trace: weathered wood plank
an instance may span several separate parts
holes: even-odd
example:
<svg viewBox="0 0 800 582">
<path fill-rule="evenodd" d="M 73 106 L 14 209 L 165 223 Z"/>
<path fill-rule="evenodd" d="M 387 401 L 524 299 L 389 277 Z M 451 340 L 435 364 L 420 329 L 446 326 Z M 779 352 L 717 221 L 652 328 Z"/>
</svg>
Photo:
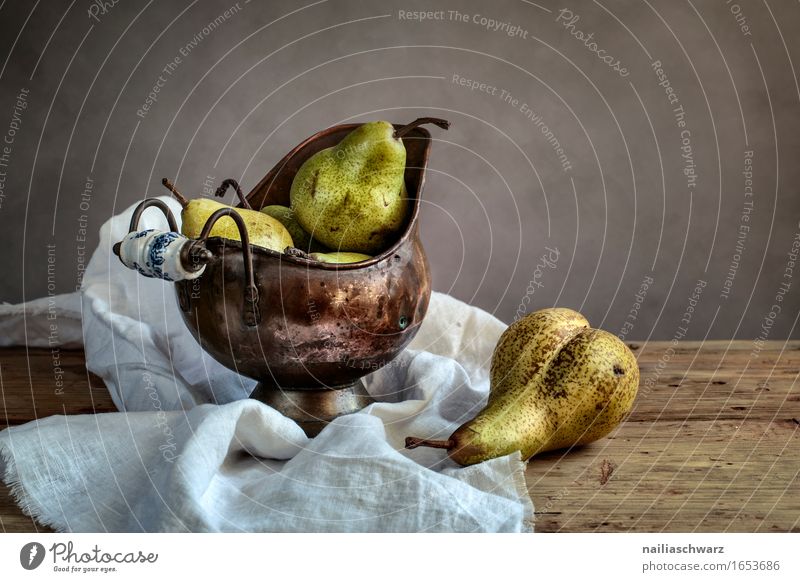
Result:
<svg viewBox="0 0 800 582">
<path fill-rule="evenodd" d="M 608 438 L 577 451 L 550 453 L 529 461 L 526 477 L 538 516 L 537 530 L 545 531 L 800 531 L 800 426 L 794 423 L 754 421 L 692 421 L 683 422 L 626 422 Z M 602 465 L 604 461 L 615 467 L 609 479 L 603 484 Z"/>
<path fill-rule="evenodd" d="M 537 531 L 797 531 L 800 527 L 800 394 L 800 342 L 767 342 L 754 358 L 750 341 L 681 342 L 673 352 L 668 341 L 634 345 L 644 380 L 653 375 L 652 388 L 642 387 L 629 420 L 606 439 L 575 451 L 549 453 L 528 463 L 527 481 L 537 509 Z M 100 379 L 86 372 L 82 351 L 59 353 L 63 373 L 61 394 L 56 391 L 53 358 L 50 350 L 0 349 L 0 428 L 55 414 L 72 414 L 115 410 L 112 402 Z M 0 531 L 36 531 L 38 526 L 15 505 L 6 487 L 0 486 Z M 604 461 L 607 480 L 602 485 Z"/>
<path fill-rule="evenodd" d="M 36 523 L 31 517 L 24 515 L 20 508 L 15 503 L 8 488 L 4 486 L 0 486 L 0 532 L 7 533 L 30 532 L 48 532 L 52 531 L 51 529 Z"/>
<path fill-rule="evenodd" d="M 101 379 L 87 371 L 83 352 L 79 350 L 60 350 L 55 356 L 50 350 L 17 348 L 0 349 L 0 422 L 10 425 L 21 424 L 36 418 L 42 418 L 56 414 L 80 414 L 115 410 L 112 400 Z"/>
<path fill-rule="evenodd" d="M 735 419 L 762 420 L 789 420 L 800 417 L 800 382 L 796 382 L 796 376 L 784 378 L 772 377 L 766 387 L 760 379 L 727 382 L 723 385 L 714 385 L 704 378 L 683 379 L 678 386 L 661 386 L 649 393 L 642 389 L 634 405 L 629 420 L 638 421 L 655 421 Z"/>
</svg>

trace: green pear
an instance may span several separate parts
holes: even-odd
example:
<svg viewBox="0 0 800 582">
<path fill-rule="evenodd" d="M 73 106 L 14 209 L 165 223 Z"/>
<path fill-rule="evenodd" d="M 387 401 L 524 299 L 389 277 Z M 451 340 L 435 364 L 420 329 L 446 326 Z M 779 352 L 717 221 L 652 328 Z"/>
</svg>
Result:
<svg viewBox="0 0 800 582">
<path fill-rule="evenodd" d="M 500 339 L 493 354 L 490 377 L 490 393 L 487 405 L 475 418 L 461 425 L 445 442 L 408 437 L 406 447 L 429 446 L 447 449 L 450 457 L 460 465 L 470 465 L 519 451 L 524 459 L 546 451 L 586 444 L 607 435 L 619 424 L 631 409 L 639 385 L 639 369 L 635 357 L 623 342 L 609 332 L 590 328 L 584 317 L 569 309 L 546 309 L 531 314 L 509 326 Z"/>
<path fill-rule="evenodd" d="M 261 212 L 271 216 L 283 224 L 291 236 L 295 247 L 306 252 L 325 252 L 327 249 L 315 241 L 310 234 L 306 232 L 297 220 L 293 210 L 288 207 L 280 205 L 270 205 L 261 209 Z"/>
<path fill-rule="evenodd" d="M 234 208 L 208 198 L 201 198 L 188 200 L 165 178 L 163 183 L 173 194 L 183 207 L 181 214 L 182 221 L 181 228 L 181 233 L 190 238 L 195 239 L 199 237 L 206 222 L 213 213 L 222 208 L 233 208 L 242 218 L 247 228 L 250 244 L 277 251 L 282 252 L 288 247 L 293 247 L 294 243 L 290 234 L 283 224 L 274 218 L 258 211 L 242 208 Z M 229 217 L 222 217 L 215 223 L 210 232 L 209 237 L 220 237 L 237 241 L 241 240 L 239 230 L 235 222 Z"/>
<path fill-rule="evenodd" d="M 409 202 L 404 183 L 406 152 L 402 137 L 422 123 L 434 123 L 442 127 L 449 126 L 446 121 L 430 118 L 423 118 L 396 130 L 390 122 L 380 121 L 365 123 L 350 132 L 339 144 L 319 151 L 306 160 L 295 175 L 290 192 L 291 205 L 301 226 L 317 240 L 334 250 L 376 254 L 386 249 L 402 232 L 407 222 L 409 210 Z"/>
<path fill-rule="evenodd" d="M 317 252 L 309 254 L 309 257 L 320 262 L 331 263 L 336 263 L 340 264 L 361 262 L 372 258 L 371 256 L 360 253 L 350 252 L 332 252 L 326 253 Z"/>
</svg>

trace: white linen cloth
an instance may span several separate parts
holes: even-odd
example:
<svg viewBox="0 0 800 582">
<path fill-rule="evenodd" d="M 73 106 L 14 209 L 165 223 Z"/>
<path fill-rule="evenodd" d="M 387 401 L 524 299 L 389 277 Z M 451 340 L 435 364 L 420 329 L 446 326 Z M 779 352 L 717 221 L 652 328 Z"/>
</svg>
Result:
<svg viewBox="0 0 800 582">
<path fill-rule="evenodd" d="M 493 348 L 505 325 L 488 313 L 435 292 L 426 318 L 414 342 L 398 359 L 365 379 L 366 388 L 377 402 L 326 427 L 318 437 L 309 440 L 295 423 L 268 406 L 246 398 L 256 382 L 230 371 L 205 354 L 182 322 L 171 283 L 146 278 L 122 266 L 110 249 L 127 231 L 131 207 L 102 226 L 101 241 L 85 272 L 80 304 L 77 293 L 17 306 L 0 305 L 0 343 L 45 345 L 49 314 L 56 308 L 60 342 L 85 347 L 88 368 L 104 380 L 118 408 L 125 412 L 48 417 L 0 432 L 0 474 L 25 512 L 59 531 L 269 531 L 516 532 L 532 530 L 533 508 L 524 480 L 524 464 L 517 453 L 467 468 L 457 467 L 440 449 L 403 450 L 406 435 L 443 438 L 482 407 L 488 392 L 488 368 Z M 165 228 L 166 224 L 158 210 L 146 211 L 139 228 Z M 163 198 L 180 218 L 175 201 Z M 82 333 L 75 321 L 82 316 Z"/>
</svg>

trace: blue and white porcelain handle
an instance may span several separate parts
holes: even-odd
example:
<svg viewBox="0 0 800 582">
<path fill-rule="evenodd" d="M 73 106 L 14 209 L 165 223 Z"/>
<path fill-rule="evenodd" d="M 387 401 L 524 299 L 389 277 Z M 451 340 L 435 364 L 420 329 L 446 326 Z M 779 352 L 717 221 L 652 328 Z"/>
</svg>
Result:
<svg viewBox="0 0 800 582">
<path fill-rule="evenodd" d="M 156 199 L 146 199 L 136 207 L 132 216 L 128 234 L 119 242 L 114 245 L 113 249 L 124 265 L 147 277 L 163 279 L 169 281 L 191 280 L 200 277 L 212 256 L 201 241 L 192 240 L 179 233 L 176 221 L 170 209 L 163 201 Z M 166 216 L 171 231 L 166 232 L 153 229 L 137 231 L 142 212 L 152 206 L 159 208 Z"/>
</svg>

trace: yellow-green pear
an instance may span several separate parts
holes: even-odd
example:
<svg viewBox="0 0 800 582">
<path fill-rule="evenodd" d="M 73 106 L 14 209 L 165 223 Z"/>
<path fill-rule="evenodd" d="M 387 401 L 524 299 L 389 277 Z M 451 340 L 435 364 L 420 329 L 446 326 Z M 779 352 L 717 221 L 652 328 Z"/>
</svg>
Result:
<svg viewBox="0 0 800 582">
<path fill-rule="evenodd" d="M 291 236 L 295 247 L 306 252 L 325 252 L 327 249 L 315 241 L 309 233 L 305 231 L 297 220 L 293 210 L 288 207 L 280 205 L 270 205 L 261 209 L 261 212 L 271 216 L 283 224 Z"/>
<path fill-rule="evenodd" d="M 332 249 L 373 254 L 383 251 L 398 237 L 407 223 L 409 202 L 404 183 L 406 152 L 402 137 L 414 128 L 424 123 L 433 123 L 445 128 L 450 125 L 447 121 L 431 118 L 422 118 L 397 130 L 390 122 L 380 121 L 365 123 L 353 130 L 337 145 L 317 152 L 304 162 L 294 177 L 290 192 L 291 205 L 301 226 L 323 244 Z"/>
<path fill-rule="evenodd" d="M 602 330 L 590 328 L 584 317 L 569 309 L 558 308 L 537 311 L 514 323 L 501 336 L 493 354 L 490 377 L 490 393 L 487 405 L 476 417 L 459 427 L 447 440 L 439 441 L 408 437 L 406 447 L 429 446 L 447 449 L 450 457 L 460 465 L 469 465 L 520 451 L 524 460 L 545 451 L 586 444 L 607 435 L 619 424 L 631 409 L 639 385 L 639 369 L 635 357 L 626 345 L 614 335 Z"/>
<path fill-rule="evenodd" d="M 281 222 L 266 214 L 251 209 L 241 208 L 233 208 L 244 220 L 248 232 L 250 244 L 282 252 L 288 247 L 295 246 L 291 235 Z M 219 209 L 232 207 L 208 198 L 202 198 L 187 200 L 166 177 L 162 182 L 173 194 L 183 207 L 181 214 L 182 222 L 181 233 L 190 238 L 198 238 L 208 218 Z M 236 223 L 229 217 L 221 217 L 210 230 L 210 237 L 220 237 L 232 240 L 240 241 L 241 237 Z"/>
<path fill-rule="evenodd" d="M 320 262 L 341 264 L 361 262 L 371 259 L 373 257 L 361 253 L 349 252 L 332 252 L 326 253 L 316 252 L 310 254 L 309 257 Z"/>
</svg>

